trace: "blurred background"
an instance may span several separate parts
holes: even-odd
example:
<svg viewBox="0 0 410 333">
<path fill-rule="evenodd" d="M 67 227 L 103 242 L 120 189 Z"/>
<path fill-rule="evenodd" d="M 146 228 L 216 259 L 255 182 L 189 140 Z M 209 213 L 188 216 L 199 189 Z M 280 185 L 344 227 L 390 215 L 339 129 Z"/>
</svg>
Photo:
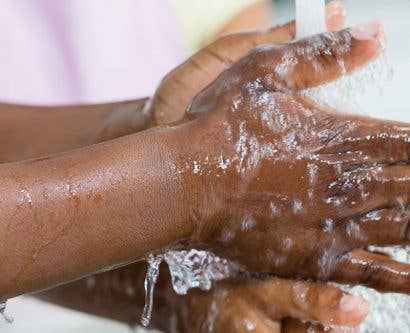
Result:
<svg viewBox="0 0 410 333">
<path fill-rule="evenodd" d="M 151 96 L 162 77 L 196 50 L 221 34 L 240 29 L 262 27 L 285 22 L 294 17 L 294 1 L 288 0 L 265 2 L 258 0 L 105 0 L 0 0 L 0 41 L 2 48 L 0 55 L 0 100 L 4 102 L 42 104 L 94 103 Z M 359 99 L 360 109 L 370 115 L 399 120 L 410 121 L 407 97 L 407 81 L 410 76 L 410 0 L 344 0 L 348 16 L 348 26 L 379 17 L 385 25 L 388 37 L 386 48 L 386 58 L 373 69 L 389 75 L 376 73 L 368 79 L 360 80 L 361 87 L 349 87 L 358 91 L 355 97 Z M 85 332 L 114 333 L 130 332 L 130 328 L 112 321 L 102 319 L 41 302 L 28 296 L 24 296 L 9 300 L 7 311 L 14 316 L 15 322 L 9 325 L 0 320 L 0 332 L 11 333 Z"/>
</svg>

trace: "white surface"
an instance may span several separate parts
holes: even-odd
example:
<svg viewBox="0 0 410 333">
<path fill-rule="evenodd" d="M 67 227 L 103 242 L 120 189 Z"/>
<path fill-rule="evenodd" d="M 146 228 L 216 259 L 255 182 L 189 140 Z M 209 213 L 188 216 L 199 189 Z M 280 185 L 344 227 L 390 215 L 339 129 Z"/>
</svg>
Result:
<svg viewBox="0 0 410 333">
<path fill-rule="evenodd" d="M 409 92 L 410 64 L 410 0 L 346 0 L 349 15 L 348 20 L 350 24 L 361 22 L 374 18 L 381 18 L 385 24 L 388 35 L 387 52 L 387 58 L 394 70 L 394 78 L 385 85 L 382 98 L 370 89 L 371 93 L 363 95 L 363 103 L 367 113 L 375 116 L 406 121 L 410 121 L 409 102 L 408 98 Z M 15 318 L 15 323 L 10 326 L 0 321 L 0 333 L 71 333 L 77 332 L 98 333 L 127 333 L 132 332 L 127 327 L 108 320 L 100 319 L 39 302 L 28 297 L 22 297 L 10 301 L 9 311 Z M 280 8 L 281 12 L 279 18 L 282 22 L 287 18 L 294 16 L 293 10 L 282 4 Z M 407 333 L 396 331 L 396 333 Z"/>
</svg>

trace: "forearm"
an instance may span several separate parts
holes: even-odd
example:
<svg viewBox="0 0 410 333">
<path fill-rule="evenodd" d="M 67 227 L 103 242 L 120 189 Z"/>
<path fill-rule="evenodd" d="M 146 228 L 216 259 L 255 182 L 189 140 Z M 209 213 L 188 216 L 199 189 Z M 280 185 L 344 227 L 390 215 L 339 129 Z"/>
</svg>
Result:
<svg viewBox="0 0 410 333">
<path fill-rule="evenodd" d="M 150 252 L 159 249 L 187 236 L 190 232 L 185 213 L 179 203 L 187 200 L 182 183 L 172 168 L 175 153 L 166 142 L 175 142 L 175 133 L 158 128 L 50 158 L 0 165 L 0 272 L 0 295 L 7 297 L 48 287 L 117 265 L 125 264 L 140 259 Z"/>
<path fill-rule="evenodd" d="M 47 107 L 0 104 L 0 162 L 6 162 L 20 160 L 72 149 L 122 136 L 127 134 L 134 133 L 144 128 L 147 117 L 144 108 L 147 99 L 140 100 L 94 105 L 65 106 Z"/>
</svg>

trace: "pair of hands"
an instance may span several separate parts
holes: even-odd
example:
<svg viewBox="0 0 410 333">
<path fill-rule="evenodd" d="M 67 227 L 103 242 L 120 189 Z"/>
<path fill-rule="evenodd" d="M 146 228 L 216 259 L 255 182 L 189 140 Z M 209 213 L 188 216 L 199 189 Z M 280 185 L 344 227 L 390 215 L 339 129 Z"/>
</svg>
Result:
<svg viewBox="0 0 410 333">
<path fill-rule="evenodd" d="M 400 244 L 408 242 L 408 175 L 409 125 L 333 113 L 300 96 L 299 90 L 327 82 L 366 63 L 380 53 L 381 30 L 376 24 L 371 34 L 363 35 L 363 30 L 345 31 L 294 43 L 276 45 L 294 37 L 294 25 L 290 24 L 264 32 L 247 33 L 227 36 L 208 46 L 167 76 L 159 88 L 151 104 L 152 124 L 163 124 L 183 119 L 181 124 L 172 125 L 182 133 L 179 141 L 169 143 L 180 152 L 175 168 L 187 186 L 186 191 L 196 200 L 189 208 L 190 219 L 196 221 L 193 239 L 213 250 L 240 262 L 250 270 L 272 273 L 285 277 L 299 277 L 369 284 L 381 290 L 409 292 L 409 269 L 407 265 L 398 264 L 385 257 L 368 253 L 359 249 L 369 244 Z M 168 292 L 160 292 L 166 301 L 163 310 L 168 313 L 174 306 L 180 315 L 177 323 L 187 331 L 199 331 L 209 323 L 208 314 L 216 308 L 223 307 L 211 320 L 215 332 L 245 331 L 254 324 L 256 332 L 279 331 L 281 319 L 291 317 L 296 319 L 282 321 L 282 330 L 294 332 L 307 330 L 300 320 L 318 321 L 322 323 L 354 326 L 362 320 L 368 311 L 368 304 L 361 299 L 350 298 L 328 285 L 277 279 L 218 284 L 211 293 L 194 292 L 187 297 L 181 298 Z M 328 9 L 329 27 L 333 30 L 340 30 L 344 17 L 342 8 L 333 5 Z M 136 273 L 142 268 L 137 264 L 123 268 Z M 103 273 L 109 281 L 119 272 Z M 193 98 L 188 114 L 184 118 L 184 111 Z M 192 193 L 193 189 L 204 189 L 207 193 Z M 275 45 L 255 49 L 260 44 Z M 402 206 L 396 205 L 399 197 Z"/>
</svg>

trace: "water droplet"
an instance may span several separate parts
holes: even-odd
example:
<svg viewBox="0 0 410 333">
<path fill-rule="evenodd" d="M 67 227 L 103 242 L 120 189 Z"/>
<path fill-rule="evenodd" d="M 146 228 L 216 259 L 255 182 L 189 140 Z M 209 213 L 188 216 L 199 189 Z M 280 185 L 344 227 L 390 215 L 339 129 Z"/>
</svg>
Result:
<svg viewBox="0 0 410 333">
<path fill-rule="evenodd" d="M 292 239 L 288 236 L 285 236 L 282 241 L 282 244 L 283 250 L 287 251 L 291 248 L 293 243 Z"/>
<path fill-rule="evenodd" d="M 256 222 L 252 217 L 248 216 L 242 221 L 241 228 L 242 231 L 248 231 L 255 227 L 256 223 Z"/>
<path fill-rule="evenodd" d="M 297 214 L 302 210 L 303 206 L 302 202 L 296 199 L 293 201 L 293 205 L 292 209 L 294 214 Z"/>
<path fill-rule="evenodd" d="M 333 230 L 335 222 L 330 218 L 326 218 L 325 220 L 325 224 L 323 228 L 323 231 L 326 232 L 331 232 Z"/>
<path fill-rule="evenodd" d="M 94 288 L 96 284 L 96 280 L 95 276 L 90 276 L 85 279 L 86 285 L 86 287 L 90 289 Z"/>
</svg>

